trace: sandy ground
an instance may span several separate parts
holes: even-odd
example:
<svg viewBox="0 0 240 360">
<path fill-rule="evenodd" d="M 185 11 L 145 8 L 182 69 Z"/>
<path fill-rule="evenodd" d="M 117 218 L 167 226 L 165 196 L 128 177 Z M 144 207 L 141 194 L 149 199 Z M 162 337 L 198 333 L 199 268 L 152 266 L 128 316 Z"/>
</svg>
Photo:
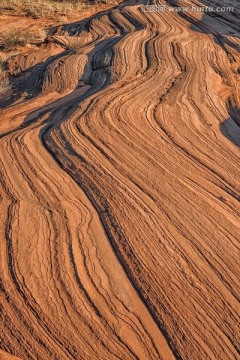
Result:
<svg viewBox="0 0 240 360">
<path fill-rule="evenodd" d="M 13 78 L 13 92 L 2 101 L 0 121 L 0 234 L 1 316 L 0 329 L 1 359 L 13 359 L 8 353 L 23 359 L 145 360 L 234 360 L 239 359 L 239 274 L 239 200 L 240 92 L 239 20 L 236 15 L 240 9 L 216 16 L 210 13 L 142 12 L 143 2 L 130 1 L 86 19 L 62 26 L 38 48 L 29 49 L 9 63 Z M 186 1 L 171 1 L 172 5 L 186 5 Z M 198 4 L 207 5 L 206 1 L 201 0 Z"/>
</svg>

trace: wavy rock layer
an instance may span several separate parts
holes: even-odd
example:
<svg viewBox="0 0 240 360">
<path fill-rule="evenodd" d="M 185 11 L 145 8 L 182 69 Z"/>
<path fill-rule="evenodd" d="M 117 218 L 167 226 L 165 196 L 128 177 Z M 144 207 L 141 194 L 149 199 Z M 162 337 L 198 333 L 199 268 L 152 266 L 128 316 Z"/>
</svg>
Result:
<svg viewBox="0 0 240 360">
<path fill-rule="evenodd" d="M 141 12 L 142 2 L 129 2 L 81 22 L 63 26 L 50 36 L 39 51 L 31 51 L 18 58 L 15 84 L 25 95 L 1 111 L 1 161 L 1 234 L 1 349 L 24 359 L 128 359 L 213 359 L 230 360 L 239 358 L 239 184 L 239 65 L 238 11 L 219 14 L 168 11 L 162 12 Z M 189 2 L 171 1 L 164 6 L 184 5 Z M 208 5 L 212 1 L 202 1 L 195 4 Z"/>
</svg>

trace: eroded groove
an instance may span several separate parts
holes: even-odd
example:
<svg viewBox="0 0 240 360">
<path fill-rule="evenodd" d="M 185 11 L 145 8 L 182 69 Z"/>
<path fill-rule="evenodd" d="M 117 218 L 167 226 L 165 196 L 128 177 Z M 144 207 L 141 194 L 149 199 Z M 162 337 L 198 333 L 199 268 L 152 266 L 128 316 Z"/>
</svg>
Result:
<svg viewBox="0 0 240 360">
<path fill-rule="evenodd" d="M 1 348 L 0 357 L 17 356 L 21 359 L 76 359 L 93 360 L 126 359 L 155 360 L 239 359 L 239 198 L 239 65 L 239 37 L 237 33 L 239 6 L 235 5 L 234 13 L 225 13 L 218 17 L 207 13 L 166 11 L 162 12 L 142 12 L 142 6 L 148 2 L 129 1 L 80 22 L 61 26 L 47 38 L 40 51 L 32 50 L 16 58 L 12 64 L 12 73 L 18 76 L 15 85 L 28 95 L 20 101 L 16 97 L 9 106 L 1 110 L 0 138 L 1 222 Z M 186 6 L 189 1 L 161 1 L 164 6 Z M 192 5 L 207 6 L 214 1 L 191 1 Z"/>
</svg>

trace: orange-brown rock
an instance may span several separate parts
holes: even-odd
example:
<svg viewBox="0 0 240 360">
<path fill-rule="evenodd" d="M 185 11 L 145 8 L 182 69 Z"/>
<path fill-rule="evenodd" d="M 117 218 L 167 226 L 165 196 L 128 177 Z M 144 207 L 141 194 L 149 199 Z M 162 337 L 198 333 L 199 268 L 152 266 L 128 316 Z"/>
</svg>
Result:
<svg viewBox="0 0 240 360">
<path fill-rule="evenodd" d="M 0 342 L 3 350 L 22 359 L 145 360 L 173 360 L 239 360 L 239 258 L 239 181 L 240 177 L 239 156 L 240 135 L 239 120 L 239 6 L 219 14 L 211 12 L 176 11 L 142 12 L 144 2 L 130 1 L 82 21 L 63 26 L 41 47 L 42 51 L 31 50 L 19 57 L 20 73 L 12 82 L 15 90 L 13 100 L 2 105 L 0 125 L 0 199 L 1 307 Z M 190 1 L 160 1 L 165 6 L 186 6 Z M 217 2 L 200 0 L 189 3 L 201 6 Z"/>
</svg>

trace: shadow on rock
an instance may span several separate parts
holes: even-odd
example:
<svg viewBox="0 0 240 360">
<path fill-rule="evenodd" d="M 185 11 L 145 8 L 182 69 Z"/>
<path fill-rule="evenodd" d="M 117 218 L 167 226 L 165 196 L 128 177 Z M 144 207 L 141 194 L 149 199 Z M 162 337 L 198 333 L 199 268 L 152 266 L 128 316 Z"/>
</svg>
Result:
<svg viewBox="0 0 240 360">
<path fill-rule="evenodd" d="M 176 11 L 180 16 L 185 19 L 191 24 L 190 28 L 195 31 L 210 34 L 217 45 L 221 46 L 228 55 L 227 45 L 239 52 L 240 50 L 240 45 L 234 42 L 234 38 L 240 38 L 240 32 L 239 20 L 240 12 L 240 2 L 236 0 L 202 0 L 198 4 L 190 2 L 187 6 L 186 3 L 179 0 L 169 0 L 168 4 L 173 7 L 183 9 L 182 11 Z M 187 7 L 194 10 L 188 11 L 184 10 L 184 7 Z M 194 15 L 201 14 L 200 19 L 199 17 Z M 219 19 L 223 20 L 220 23 Z"/>
<path fill-rule="evenodd" d="M 220 124 L 220 129 L 223 135 L 235 145 L 239 147 L 240 147 L 240 109 L 232 106 L 230 107 L 229 108 L 229 113 L 230 117 L 226 120 Z"/>
</svg>

